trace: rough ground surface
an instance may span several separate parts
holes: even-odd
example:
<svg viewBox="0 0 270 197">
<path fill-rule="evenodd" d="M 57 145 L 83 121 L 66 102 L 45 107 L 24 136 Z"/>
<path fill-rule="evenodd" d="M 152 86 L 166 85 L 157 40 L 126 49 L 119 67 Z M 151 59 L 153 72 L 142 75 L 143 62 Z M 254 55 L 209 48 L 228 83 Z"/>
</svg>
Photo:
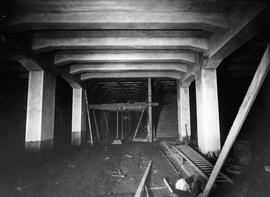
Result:
<svg viewBox="0 0 270 197">
<path fill-rule="evenodd" d="M 150 190 L 150 196 L 160 197 L 169 195 L 169 191 L 164 187 L 163 178 L 166 177 L 173 183 L 179 178 L 175 173 L 159 151 L 161 150 L 161 146 L 157 143 L 126 143 L 128 144 L 118 145 L 105 144 L 92 147 L 88 145 L 80 148 L 66 150 L 65 152 L 57 153 L 40 154 L 36 153 L 14 157 L 14 162 L 0 168 L 0 197 L 34 197 L 38 196 L 45 197 L 99 197 L 114 196 L 125 197 L 133 196 L 142 177 L 148 163 L 151 159 L 153 163 L 147 186 Z M 260 155 L 256 155 L 247 169 L 239 176 L 235 177 L 235 185 L 222 185 L 213 190 L 211 196 L 228 197 L 259 197 L 270 196 L 270 173 L 264 170 L 264 165 L 270 163 L 264 155 L 270 154 L 269 149 L 265 149 Z M 121 178 L 112 176 L 112 172 L 119 170 L 127 177 Z M 185 193 L 181 193 L 179 197 L 192 196 L 189 194 Z"/>
<path fill-rule="evenodd" d="M 122 145 L 98 145 L 94 147 L 87 146 L 77 149 L 70 150 L 64 154 L 44 155 L 37 154 L 27 155 L 19 159 L 13 164 L 1 169 L 0 180 L 0 196 L 21 196 L 32 197 L 36 196 L 65 197 L 81 197 L 85 196 L 89 197 L 100 196 L 133 196 L 142 177 L 148 163 L 151 159 L 153 162 L 150 176 L 147 184 L 150 189 L 150 196 L 163 196 L 169 194 L 168 190 L 164 187 L 163 178 L 167 177 L 173 182 L 177 181 L 177 176 L 159 151 L 161 147 L 157 144 L 139 143 L 130 143 Z M 114 171 L 119 169 L 127 177 L 121 178 L 111 176 Z"/>
</svg>

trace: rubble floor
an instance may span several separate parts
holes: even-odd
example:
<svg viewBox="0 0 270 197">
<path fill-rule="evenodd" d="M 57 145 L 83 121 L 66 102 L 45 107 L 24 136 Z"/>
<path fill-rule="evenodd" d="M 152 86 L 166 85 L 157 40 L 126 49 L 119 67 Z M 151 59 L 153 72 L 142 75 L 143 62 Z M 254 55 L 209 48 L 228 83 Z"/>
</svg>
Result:
<svg viewBox="0 0 270 197">
<path fill-rule="evenodd" d="M 88 145 L 75 149 L 71 149 L 63 153 L 46 153 L 48 154 L 33 153 L 16 158 L 14 164 L 1 168 L 0 175 L 0 196 L 18 196 L 33 197 L 37 196 L 64 197 L 78 197 L 127 196 L 133 196 L 140 182 L 149 161 L 153 161 L 147 184 L 149 190 L 150 196 L 166 196 L 170 193 L 164 184 L 163 180 L 164 176 L 174 183 L 179 178 L 164 158 L 160 152 L 161 146 L 157 143 L 126 143 L 128 144 L 117 145 L 107 144 L 92 146 Z M 117 174 L 118 169 L 124 177 L 114 176 L 112 174 Z M 190 196 L 187 193 L 180 196 Z"/>
</svg>

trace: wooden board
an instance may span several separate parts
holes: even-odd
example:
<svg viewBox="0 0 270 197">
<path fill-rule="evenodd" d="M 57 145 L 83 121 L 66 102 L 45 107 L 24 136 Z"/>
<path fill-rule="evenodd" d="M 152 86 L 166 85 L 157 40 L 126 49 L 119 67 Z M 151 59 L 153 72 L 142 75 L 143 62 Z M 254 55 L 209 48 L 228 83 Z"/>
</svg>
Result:
<svg viewBox="0 0 270 197">
<path fill-rule="evenodd" d="M 135 197 L 142 197 L 143 195 L 144 188 L 146 181 L 147 178 L 152 164 L 152 161 L 149 161 L 149 162 L 146 169 L 144 174 L 139 185 L 135 194 Z"/>
</svg>

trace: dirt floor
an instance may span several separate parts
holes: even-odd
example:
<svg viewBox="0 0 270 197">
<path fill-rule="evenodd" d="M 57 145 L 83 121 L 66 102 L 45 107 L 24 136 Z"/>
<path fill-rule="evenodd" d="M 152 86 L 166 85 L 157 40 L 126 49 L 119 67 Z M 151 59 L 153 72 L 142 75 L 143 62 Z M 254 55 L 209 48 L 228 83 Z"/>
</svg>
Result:
<svg viewBox="0 0 270 197">
<path fill-rule="evenodd" d="M 32 197 L 36 196 L 65 197 L 81 197 L 85 196 L 89 197 L 114 196 L 134 196 L 134 195 L 149 161 L 152 160 L 153 162 L 151 171 L 147 185 L 151 196 L 165 196 L 170 193 L 164 185 L 163 178 L 166 177 L 173 182 L 179 178 L 159 152 L 161 148 L 159 144 L 137 143 L 129 143 L 121 145 L 114 145 L 110 144 L 98 145 L 94 147 L 86 146 L 76 149 L 69 150 L 64 154 L 36 154 L 26 155 L 18 159 L 14 164 L 1 169 L 0 178 L 0 196 L 21 196 Z M 119 170 L 124 177 L 112 176 Z"/>
<path fill-rule="evenodd" d="M 26 154 L 14 157 L 14 160 L 7 165 L 2 167 L 0 171 L 0 196 L 6 197 L 48 197 L 105 197 L 110 196 L 129 197 L 134 195 L 149 161 L 152 159 L 153 163 L 147 185 L 151 196 L 158 197 L 169 196 L 169 190 L 164 186 L 163 178 L 166 177 L 173 183 L 179 178 L 173 170 L 167 161 L 160 152 L 162 148 L 159 143 L 129 143 L 121 145 L 106 144 L 93 146 L 88 145 L 78 148 L 71 148 L 63 152 L 45 153 L 42 154 L 38 153 Z M 268 149 L 263 152 L 261 156 L 256 156 L 244 173 L 234 178 L 235 185 L 222 185 L 213 190 L 211 196 L 228 197 L 261 197 L 270 195 L 270 174 L 264 170 L 264 164 L 270 162 L 262 156 L 269 153 Z M 179 197 L 192 196 L 190 193 L 179 193 Z M 116 176 L 119 170 L 123 177 Z"/>
</svg>

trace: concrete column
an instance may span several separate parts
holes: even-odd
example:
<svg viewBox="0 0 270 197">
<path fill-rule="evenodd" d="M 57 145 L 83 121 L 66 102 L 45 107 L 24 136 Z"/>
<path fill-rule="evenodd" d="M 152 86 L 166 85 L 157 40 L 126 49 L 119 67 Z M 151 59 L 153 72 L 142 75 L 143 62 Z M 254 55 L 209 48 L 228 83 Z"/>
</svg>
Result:
<svg viewBox="0 0 270 197">
<path fill-rule="evenodd" d="M 180 84 L 179 80 L 177 83 L 177 97 L 178 115 L 178 127 L 179 137 L 181 142 L 185 142 L 185 141 L 190 139 L 191 134 L 190 125 L 190 110 L 189 91 L 189 87 L 190 83 L 184 83 Z"/>
<path fill-rule="evenodd" d="M 85 142 L 86 126 L 86 109 L 84 100 L 83 89 L 81 88 L 73 88 L 73 92 L 72 109 L 72 145 L 77 146 L 81 145 Z"/>
<path fill-rule="evenodd" d="M 148 141 L 151 142 L 153 141 L 153 136 L 152 121 L 152 105 L 150 105 L 148 107 Z M 148 78 L 148 103 L 152 104 L 150 103 L 152 103 L 152 83 L 151 78 Z"/>
<path fill-rule="evenodd" d="M 31 151 L 37 151 L 41 149 L 50 149 L 53 147 L 54 127 L 55 103 L 55 76 L 50 73 L 51 72 L 45 71 L 30 71 L 29 74 L 28 93 L 27 110 L 26 129 L 25 142 L 25 146 L 26 150 Z"/>
<path fill-rule="evenodd" d="M 207 69 L 201 68 L 196 74 L 196 96 L 197 112 L 198 144 L 200 149 L 202 153 L 207 154 L 211 156 L 218 155 L 221 147 L 220 142 L 220 131 L 219 118 L 218 97 L 217 86 L 216 69 Z"/>
</svg>

